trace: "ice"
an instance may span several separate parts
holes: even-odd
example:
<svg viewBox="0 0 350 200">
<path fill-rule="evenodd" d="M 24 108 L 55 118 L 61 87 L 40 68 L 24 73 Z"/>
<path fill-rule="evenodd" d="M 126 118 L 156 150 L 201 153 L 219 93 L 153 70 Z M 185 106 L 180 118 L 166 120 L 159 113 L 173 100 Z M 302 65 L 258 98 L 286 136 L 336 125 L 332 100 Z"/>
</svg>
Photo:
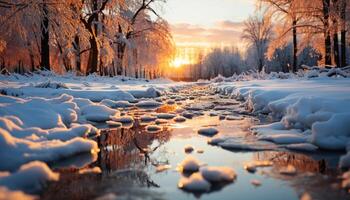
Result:
<svg viewBox="0 0 350 200">
<path fill-rule="evenodd" d="M 129 124 L 134 122 L 134 121 L 133 117 L 129 116 L 123 116 L 117 117 L 115 116 L 111 118 L 113 121 L 118 122 L 125 124 Z"/>
<path fill-rule="evenodd" d="M 286 134 L 282 134 L 266 135 L 261 136 L 257 137 L 261 140 L 264 140 L 273 142 L 277 144 L 289 144 L 302 143 L 306 143 L 308 138 L 302 135 L 290 133 L 284 133 Z"/>
<path fill-rule="evenodd" d="M 244 118 L 240 116 L 228 115 L 230 116 L 226 116 L 226 120 L 232 121 L 233 120 L 243 120 Z"/>
<path fill-rule="evenodd" d="M 161 92 L 153 87 L 150 87 L 145 90 L 127 90 L 127 92 L 129 92 L 131 94 L 136 98 L 152 98 L 159 97 L 161 94 Z"/>
<path fill-rule="evenodd" d="M 198 173 L 194 173 L 189 177 L 182 177 L 179 182 L 178 185 L 179 188 L 187 191 L 194 192 L 206 192 L 210 191 L 211 184 L 206 180 L 203 177 L 201 173 L 197 172 Z"/>
<path fill-rule="evenodd" d="M 313 152 L 318 150 L 318 147 L 312 144 L 308 143 L 301 143 L 299 144 L 291 144 L 284 146 L 288 149 L 298 151 L 302 151 Z"/>
<path fill-rule="evenodd" d="M 211 127 L 207 127 L 209 128 L 202 128 L 198 130 L 198 134 L 211 137 L 217 134 L 218 134 L 219 131 L 215 128 Z"/>
<path fill-rule="evenodd" d="M 179 116 L 178 116 L 173 119 L 173 120 L 178 123 L 181 123 L 186 121 L 186 118 Z"/>
<path fill-rule="evenodd" d="M 157 117 L 149 115 L 144 115 L 140 117 L 141 122 L 145 122 L 146 123 L 155 121 L 157 118 Z"/>
<path fill-rule="evenodd" d="M 222 182 L 231 182 L 236 179 L 236 174 L 232 168 L 228 167 L 215 167 L 212 166 L 208 167 L 204 167 L 200 169 L 200 172 L 204 178 L 205 179 L 210 182 L 215 182 L 213 183 Z"/>
<path fill-rule="evenodd" d="M 46 181 L 57 181 L 59 178 L 59 174 L 52 171 L 44 162 L 34 161 L 29 163 L 22 165 L 19 170 L 11 174 L 0 176 L 0 185 L 8 188 L 12 190 L 23 190 L 27 192 L 37 192 L 41 190 L 44 185 Z"/>
<path fill-rule="evenodd" d="M 201 164 L 200 163 L 197 159 L 192 156 L 188 156 L 179 164 L 178 168 L 180 171 L 187 172 L 195 172 L 199 170 Z"/>
<path fill-rule="evenodd" d="M 167 119 L 167 120 L 175 118 L 177 116 L 175 114 L 165 113 L 160 113 L 156 114 L 157 118 L 160 119 Z"/>
<path fill-rule="evenodd" d="M 134 105 L 132 104 L 127 101 L 114 101 L 109 99 L 105 99 L 101 101 L 101 104 L 107 106 L 111 108 L 126 108 L 131 107 Z"/>
<path fill-rule="evenodd" d="M 110 125 L 109 126 L 117 128 L 122 126 L 122 123 L 114 121 L 106 121 L 106 124 Z"/>
<path fill-rule="evenodd" d="M 14 169 L 19 166 L 23 164 L 28 162 L 37 160 L 46 162 L 53 161 L 64 158 L 81 153 L 86 152 L 98 151 L 97 143 L 91 140 L 80 138 L 76 138 L 63 142 L 59 140 L 45 141 L 40 141 L 34 142 L 24 139 L 12 137 L 9 132 L 5 130 L 0 128 L 0 146 L 2 147 L 0 150 L 0 157 L 7 161 L 5 162 L 0 162 L 0 170 Z"/>
<path fill-rule="evenodd" d="M 157 133 L 163 130 L 164 129 L 160 126 L 154 125 L 149 125 L 147 126 L 146 127 L 146 131 L 153 133 Z"/>
<path fill-rule="evenodd" d="M 162 105 L 162 103 L 152 100 L 143 100 L 145 101 L 141 101 L 135 104 L 137 107 L 141 108 L 154 107 L 158 107 Z"/>
</svg>

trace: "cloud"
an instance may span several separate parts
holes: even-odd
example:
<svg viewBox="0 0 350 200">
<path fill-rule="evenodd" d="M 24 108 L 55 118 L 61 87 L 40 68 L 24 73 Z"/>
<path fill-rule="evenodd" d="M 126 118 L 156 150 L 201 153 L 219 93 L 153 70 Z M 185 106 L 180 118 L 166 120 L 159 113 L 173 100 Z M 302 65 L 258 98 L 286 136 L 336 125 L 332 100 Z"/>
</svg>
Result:
<svg viewBox="0 0 350 200">
<path fill-rule="evenodd" d="M 226 46 L 230 46 L 235 45 L 241 41 L 241 37 L 243 26 L 243 22 L 235 22 L 225 20 L 227 21 L 220 21 L 216 22 L 213 26 L 203 26 L 186 23 L 181 23 L 171 24 L 171 30 L 176 43 L 179 45 L 184 44 L 204 44 L 208 46 L 222 45 Z"/>
</svg>

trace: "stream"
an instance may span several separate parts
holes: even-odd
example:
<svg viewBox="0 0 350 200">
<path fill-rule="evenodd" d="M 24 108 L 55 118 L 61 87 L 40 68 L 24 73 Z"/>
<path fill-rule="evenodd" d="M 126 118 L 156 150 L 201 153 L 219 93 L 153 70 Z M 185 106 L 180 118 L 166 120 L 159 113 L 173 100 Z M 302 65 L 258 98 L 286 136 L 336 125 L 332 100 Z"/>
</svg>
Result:
<svg viewBox="0 0 350 200">
<path fill-rule="evenodd" d="M 96 155 L 86 154 L 49 164 L 53 169 L 61 173 L 59 182 L 49 183 L 44 192 L 40 195 L 41 199 L 166 199 L 172 200 L 187 199 L 267 199 L 271 200 L 318 199 L 350 199 L 349 195 L 340 188 L 340 182 L 338 178 L 341 172 L 337 167 L 341 152 L 325 152 L 305 153 L 290 151 L 280 147 L 262 151 L 231 150 L 207 144 L 210 137 L 197 134 L 197 130 L 204 127 L 214 127 L 220 131 L 218 135 L 235 137 L 245 141 L 254 141 L 255 137 L 250 130 L 252 126 L 270 122 L 266 116 L 254 116 L 246 112 L 238 101 L 216 94 L 207 87 L 203 86 L 194 86 L 177 92 L 169 93 L 156 100 L 164 102 L 163 106 L 152 108 L 139 108 L 133 107 L 121 109 L 121 113 L 135 118 L 133 124 L 125 124 L 120 128 L 112 128 L 104 124 L 97 125 L 103 130 L 100 137 L 96 138 L 100 146 L 100 152 Z M 188 155 L 195 157 L 204 165 L 213 166 L 224 166 L 233 168 L 238 177 L 231 183 L 214 185 L 207 193 L 194 193 L 178 189 L 178 183 L 181 177 L 186 175 L 177 170 L 177 165 Z M 185 122 L 176 122 L 172 119 L 145 122 L 140 120 L 141 116 L 159 113 L 171 113 L 176 114 L 184 111 L 188 114 Z M 272 165 L 257 168 L 256 172 L 249 172 L 244 166 L 259 161 L 270 161 Z M 279 170 L 289 165 L 295 166 L 296 174 L 281 174 Z M 145 126 L 156 123 L 163 128 L 160 132 L 148 132 Z M 184 149 L 187 145 L 193 146 L 194 152 L 186 153 Z M 233 115 L 237 117 L 231 120 L 223 119 L 227 115 Z"/>
</svg>

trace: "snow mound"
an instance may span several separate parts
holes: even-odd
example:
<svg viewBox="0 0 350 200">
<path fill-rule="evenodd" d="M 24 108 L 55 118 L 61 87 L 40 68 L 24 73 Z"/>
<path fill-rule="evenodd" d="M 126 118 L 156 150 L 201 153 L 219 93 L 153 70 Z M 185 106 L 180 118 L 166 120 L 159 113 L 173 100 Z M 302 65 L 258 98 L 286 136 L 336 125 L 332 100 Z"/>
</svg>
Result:
<svg viewBox="0 0 350 200">
<path fill-rule="evenodd" d="M 187 191 L 194 192 L 206 192 L 210 191 L 211 184 L 206 180 L 203 177 L 201 173 L 197 172 L 198 173 L 194 173 L 189 177 L 182 177 L 179 182 L 178 185 L 179 188 Z"/>
<path fill-rule="evenodd" d="M 105 99 L 101 101 L 100 104 L 107 106 L 111 108 L 128 108 L 133 106 L 133 104 L 132 104 L 127 101 L 114 101 L 109 99 Z"/>
<path fill-rule="evenodd" d="M 236 174 L 233 169 L 232 169 L 228 167 L 215 167 L 209 166 L 211 167 L 204 167 L 200 169 L 200 172 L 204 178 L 205 179 L 210 182 L 231 182 L 236 178 Z"/>
<path fill-rule="evenodd" d="M 94 122 L 104 122 L 110 120 L 111 118 L 119 113 L 118 111 L 110 108 L 104 105 L 92 104 L 94 105 L 88 105 L 82 108 L 81 109 L 81 114 L 86 120 Z"/>
<path fill-rule="evenodd" d="M 133 117 L 129 116 L 121 116 L 119 117 L 112 117 L 112 120 L 116 122 L 119 122 L 123 124 L 129 124 L 134 122 L 134 121 Z"/>
<path fill-rule="evenodd" d="M 57 181 L 59 178 L 59 174 L 51 171 L 51 170 L 44 162 L 34 161 L 29 163 L 22 165 L 19 170 L 12 174 L 8 174 L 0 177 L 0 185 L 8 188 L 12 190 L 22 190 L 28 192 L 37 192 L 41 190 L 44 185 L 46 181 Z"/>
<path fill-rule="evenodd" d="M 158 107 L 164 104 L 161 103 L 153 100 L 148 100 L 146 101 L 141 101 L 135 104 L 137 107 L 141 108 L 145 108 L 152 107 L 150 108 L 157 107 Z"/>
<path fill-rule="evenodd" d="M 199 170 L 200 166 L 200 162 L 195 158 L 191 156 L 187 156 L 179 165 L 178 168 L 180 171 L 187 172 L 195 172 Z"/>
<path fill-rule="evenodd" d="M 154 125 L 149 125 L 147 126 L 146 127 L 146 131 L 152 133 L 157 133 L 163 130 L 164 129 L 160 126 Z"/>
<path fill-rule="evenodd" d="M 175 118 L 177 116 L 175 114 L 165 113 L 159 113 L 155 115 L 157 116 L 156 117 L 159 119 L 167 119 L 167 120 Z"/>
<path fill-rule="evenodd" d="M 153 87 L 150 87 L 145 90 L 127 90 L 127 92 L 129 92 L 133 97 L 138 98 L 155 98 L 161 96 L 161 92 Z"/>
<path fill-rule="evenodd" d="M 184 117 L 178 116 L 173 119 L 173 120 L 178 123 L 181 123 L 186 121 L 186 118 Z"/>
<path fill-rule="evenodd" d="M 202 128 L 198 130 L 198 134 L 211 137 L 217 134 L 218 134 L 219 131 L 215 128 L 211 127 L 207 127 L 209 128 Z"/>
<path fill-rule="evenodd" d="M 155 121 L 157 118 L 157 117 L 149 115 L 144 115 L 140 117 L 141 122 L 142 122 L 146 123 Z"/>
</svg>

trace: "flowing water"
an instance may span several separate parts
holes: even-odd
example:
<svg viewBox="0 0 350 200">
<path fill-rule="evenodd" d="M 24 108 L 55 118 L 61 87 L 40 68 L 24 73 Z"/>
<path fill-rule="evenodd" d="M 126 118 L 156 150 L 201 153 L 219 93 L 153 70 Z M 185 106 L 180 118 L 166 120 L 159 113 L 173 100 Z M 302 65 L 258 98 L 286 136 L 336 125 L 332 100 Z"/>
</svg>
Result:
<svg viewBox="0 0 350 200">
<path fill-rule="evenodd" d="M 279 200 L 300 199 L 302 195 L 306 200 L 308 195 L 315 199 L 350 199 L 345 191 L 341 190 L 338 177 L 340 172 L 337 168 L 340 153 L 319 152 L 310 154 L 305 154 L 288 151 L 282 148 L 277 148 L 272 151 L 232 151 L 207 144 L 208 137 L 197 135 L 197 129 L 204 127 L 215 127 L 220 131 L 220 135 L 234 136 L 242 140 L 255 140 L 250 130 L 251 126 L 266 122 L 266 118 L 253 116 L 245 113 L 239 103 L 232 99 L 212 93 L 207 87 L 194 87 L 167 95 L 161 100 L 171 103 L 158 108 L 151 109 L 131 108 L 122 110 L 122 114 L 132 115 L 136 121 L 132 124 L 126 124 L 121 128 L 109 128 L 105 125 L 100 125 L 104 130 L 98 140 L 101 150 L 98 155 L 80 155 L 73 158 L 50 164 L 53 168 L 61 173 L 60 181 L 49 184 L 41 196 L 42 199 L 172 199 L 260 199 Z M 233 168 L 237 174 L 237 178 L 233 183 L 216 185 L 207 193 L 190 193 L 177 188 L 180 177 L 185 176 L 176 170 L 177 165 L 188 155 L 184 150 L 185 145 L 192 145 L 195 149 L 191 154 L 207 166 L 227 166 Z M 145 127 L 156 122 L 143 123 L 138 119 L 143 114 L 162 113 L 175 113 L 184 108 L 197 115 L 180 124 L 168 119 L 166 124 L 162 124 L 163 130 L 156 133 L 146 132 Z M 259 168 L 255 173 L 251 173 L 244 169 L 244 165 L 256 161 L 271 161 L 274 165 L 267 167 Z M 292 164 L 297 170 L 297 174 L 291 175 L 281 175 L 278 170 Z M 238 120 L 220 120 L 216 114 L 233 114 L 244 117 Z M 159 170 L 163 166 L 172 167 L 166 170 Z M 252 184 L 252 180 L 261 184 L 260 186 Z"/>
</svg>

